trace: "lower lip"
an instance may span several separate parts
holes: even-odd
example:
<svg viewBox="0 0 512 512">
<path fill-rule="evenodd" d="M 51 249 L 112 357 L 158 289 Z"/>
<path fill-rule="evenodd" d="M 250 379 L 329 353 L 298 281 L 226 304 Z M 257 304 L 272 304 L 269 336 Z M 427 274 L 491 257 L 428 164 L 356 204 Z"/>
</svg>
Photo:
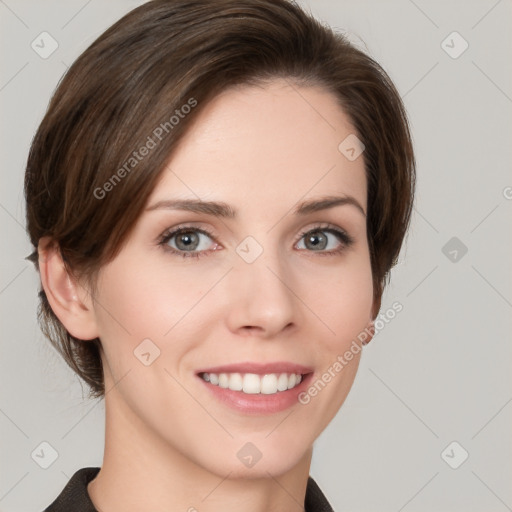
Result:
<svg viewBox="0 0 512 512">
<path fill-rule="evenodd" d="M 269 414 L 279 412 L 287 409 L 298 403 L 298 395 L 306 390 L 313 376 L 313 372 L 303 376 L 299 385 L 291 389 L 284 391 L 279 391 L 274 394 L 248 394 L 241 391 L 235 391 L 215 385 L 205 381 L 201 376 L 197 376 L 201 381 L 214 396 L 223 403 L 238 411 L 251 414 Z"/>
</svg>

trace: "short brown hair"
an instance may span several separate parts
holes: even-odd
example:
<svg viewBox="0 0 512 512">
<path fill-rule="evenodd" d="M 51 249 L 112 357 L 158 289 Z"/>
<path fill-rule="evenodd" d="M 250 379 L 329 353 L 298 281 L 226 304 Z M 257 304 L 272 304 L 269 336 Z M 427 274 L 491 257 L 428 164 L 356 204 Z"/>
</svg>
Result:
<svg viewBox="0 0 512 512">
<path fill-rule="evenodd" d="M 59 84 L 33 140 L 27 161 L 25 188 L 28 233 L 35 249 L 41 237 L 47 236 L 57 244 L 69 272 L 89 278 L 118 254 L 155 186 L 175 145 L 204 105 L 217 94 L 230 86 L 258 84 L 279 77 L 293 80 L 298 85 L 319 85 L 335 95 L 366 147 L 363 154 L 368 186 L 367 238 L 369 243 L 375 302 L 379 305 L 389 272 L 396 263 L 409 223 L 414 195 L 415 161 L 405 108 L 392 81 L 379 64 L 349 43 L 346 37 L 319 22 L 290 0 L 152 0 L 128 13 L 105 32 L 74 62 Z M 38 317 L 42 330 L 71 368 L 90 386 L 90 398 L 105 395 L 99 339 L 85 342 L 70 335 L 52 310 L 42 289 Z M 136 149 L 148 144 L 158 126 L 167 130 L 145 158 L 126 166 Z M 29 257 L 39 271 L 36 251 Z"/>
</svg>

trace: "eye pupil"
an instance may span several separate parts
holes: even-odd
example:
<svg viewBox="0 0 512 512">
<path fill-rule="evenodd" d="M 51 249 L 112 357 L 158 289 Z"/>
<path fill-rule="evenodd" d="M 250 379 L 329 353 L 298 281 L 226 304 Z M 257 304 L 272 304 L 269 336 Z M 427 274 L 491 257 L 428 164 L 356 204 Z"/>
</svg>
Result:
<svg viewBox="0 0 512 512">
<path fill-rule="evenodd" d="M 179 249 L 196 248 L 199 242 L 197 233 L 189 232 L 179 234 L 176 238 L 176 244 Z M 179 246 L 182 245 L 182 247 Z"/>
<path fill-rule="evenodd" d="M 315 231 L 307 237 L 306 242 L 306 246 L 308 243 L 312 244 L 313 249 L 314 248 L 318 248 L 319 245 L 323 247 L 320 248 L 325 248 L 325 245 L 327 241 L 326 237 L 319 232 L 320 231 Z"/>
</svg>

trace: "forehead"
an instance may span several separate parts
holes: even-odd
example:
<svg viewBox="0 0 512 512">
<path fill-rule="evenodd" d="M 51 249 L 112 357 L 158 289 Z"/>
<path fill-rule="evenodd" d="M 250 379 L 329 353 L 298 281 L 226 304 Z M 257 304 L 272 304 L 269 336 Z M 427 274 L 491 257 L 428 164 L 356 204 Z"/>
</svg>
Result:
<svg viewBox="0 0 512 512">
<path fill-rule="evenodd" d="M 247 210 L 253 207 L 286 203 L 291 207 L 297 201 L 311 196 L 345 194 L 354 196 L 366 211 L 366 181 L 363 156 L 351 161 L 338 149 L 339 144 L 355 132 L 350 120 L 339 105 L 335 96 L 321 87 L 300 87 L 286 80 L 277 80 L 262 86 L 241 86 L 226 90 L 205 105 L 173 153 L 159 183 L 151 195 L 150 202 L 168 199 L 169 195 L 176 197 L 189 197 L 212 200 L 219 199 Z"/>
</svg>

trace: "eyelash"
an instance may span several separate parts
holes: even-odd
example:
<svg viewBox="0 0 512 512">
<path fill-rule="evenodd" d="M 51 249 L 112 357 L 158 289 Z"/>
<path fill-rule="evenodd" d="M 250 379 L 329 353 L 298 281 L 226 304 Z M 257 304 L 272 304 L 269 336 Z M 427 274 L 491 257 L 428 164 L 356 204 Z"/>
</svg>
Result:
<svg viewBox="0 0 512 512">
<path fill-rule="evenodd" d="M 213 233 L 206 229 L 198 228 L 194 226 L 182 226 L 171 231 L 164 232 L 159 239 L 158 245 L 162 247 L 164 251 L 186 258 L 192 257 L 197 258 L 210 255 L 215 250 L 197 251 L 199 252 L 189 251 L 179 251 L 167 245 L 172 238 L 184 232 L 197 232 L 208 236 L 215 241 L 215 237 Z M 297 242 L 301 240 L 304 236 L 312 232 L 321 231 L 335 235 L 342 244 L 340 248 L 329 251 L 318 251 L 318 255 L 325 256 L 331 256 L 339 254 L 354 244 L 355 240 L 343 230 L 337 228 L 329 223 L 318 225 L 301 232 Z M 315 251 L 306 251 L 309 252 L 317 252 Z"/>
</svg>

